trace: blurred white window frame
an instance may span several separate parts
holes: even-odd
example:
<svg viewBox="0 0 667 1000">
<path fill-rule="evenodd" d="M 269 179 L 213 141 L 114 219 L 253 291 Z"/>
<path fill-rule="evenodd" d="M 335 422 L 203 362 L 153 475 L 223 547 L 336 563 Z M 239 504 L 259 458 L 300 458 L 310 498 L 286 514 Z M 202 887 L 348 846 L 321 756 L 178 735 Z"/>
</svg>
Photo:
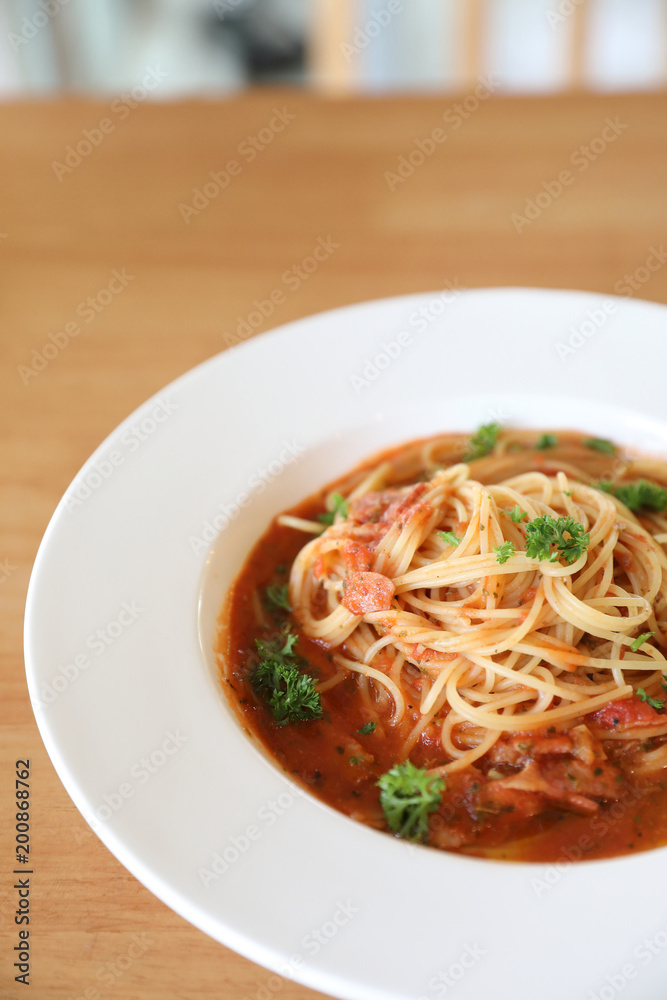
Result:
<svg viewBox="0 0 667 1000">
<path fill-rule="evenodd" d="M 417 0 L 313 0 L 311 73 L 314 85 L 327 93 L 349 93 L 369 91 L 465 89 L 485 74 L 495 74 L 502 79 L 504 92 L 534 93 L 586 88 L 595 90 L 656 89 L 667 87 L 667 0 Z M 393 68 L 400 62 L 400 73 Z"/>
<path fill-rule="evenodd" d="M 206 25 L 243 5 L 265 3 L 294 25 L 302 25 L 308 40 L 309 64 L 306 84 L 326 93 L 433 92 L 468 89 L 483 75 L 493 74 L 502 81 L 502 93 L 538 93 L 583 88 L 598 90 L 651 89 L 667 87 L 667 0 L 0 0 L 0 96 L 68 91 L 95 94 L 118 93 L 140 82 L 146 71 L 159 67 L 164 81 L 151 97 L 165 99 L 189 95 L 220 96 L 246 85 L 243 61 L 223 32 L 207 33 Z"/>
</svg>

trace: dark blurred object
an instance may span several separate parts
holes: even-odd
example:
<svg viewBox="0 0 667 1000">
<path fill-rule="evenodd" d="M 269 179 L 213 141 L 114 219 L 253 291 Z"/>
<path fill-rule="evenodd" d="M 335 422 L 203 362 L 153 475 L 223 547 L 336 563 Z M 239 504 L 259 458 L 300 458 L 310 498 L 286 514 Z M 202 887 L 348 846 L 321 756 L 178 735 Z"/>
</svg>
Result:
<svg viewBox="0 0 667 1000">
<path fill-rule="evenodd" d="M 227 42 L 231 35 L 244 59 L 249 80 L 263 83 L 302 80 L 305 74 L 306 46 L 304 34 L 296 20 L 289 16 L 289 10 L 275 0 L 214 0 L 212 16 L 206 20 L 213 34 L 222 34 Z"/>
</svg>

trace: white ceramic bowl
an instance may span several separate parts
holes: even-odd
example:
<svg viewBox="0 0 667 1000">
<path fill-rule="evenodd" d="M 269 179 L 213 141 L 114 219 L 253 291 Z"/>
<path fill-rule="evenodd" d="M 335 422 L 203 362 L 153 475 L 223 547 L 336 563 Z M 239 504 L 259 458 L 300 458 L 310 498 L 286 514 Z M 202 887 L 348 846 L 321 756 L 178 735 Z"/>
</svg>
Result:
<svg viewBox="0 0 667 1000">
<path fill-rule="evenodd" d="M 667 452 L 666 344 L 667 308 L 653 304 L 575 292 L 494 289 L 424 294 L 356 305 L 304 319 L 224 352 L 175 381 L 128 418 L 96 451 L 69 488 L 49 525 L 36 560 L 27 601 L 25 643 L 30 694 L 44 743 L 71 798 L 110 850 L 150 890 L 194 925 L 268 969 L 259 985 L 277 993 L 276 972 L 333 995 L 355 1000 L 455 996 L 461 1000 L 597 998 L 609 1000 L 627 986 L 627 997 L 663 1000 L 667 913 L 660 887 L 667 874 L 665 849 L 609 861 L 544 866 L 498 863 L 415 847 L 355 823 L 297 789 L 251 744 L 219 691 L 211 651 L 214 625 L 223 594 L 271 517 L 383 446 L 442 431 L 469 430 L 492 419 L 519 426 L 577 428 L 652 452 Z"/>
</svg>

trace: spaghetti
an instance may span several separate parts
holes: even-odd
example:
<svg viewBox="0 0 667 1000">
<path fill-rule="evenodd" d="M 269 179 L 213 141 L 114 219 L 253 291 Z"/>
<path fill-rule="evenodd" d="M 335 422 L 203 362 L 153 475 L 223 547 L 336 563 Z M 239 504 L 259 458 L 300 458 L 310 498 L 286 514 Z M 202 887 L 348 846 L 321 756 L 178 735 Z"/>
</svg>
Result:
<svg viewBox="0 0 667 1000">
<path fill-rule="evenodd" d="M 409 445 L 340 481 L 328 494 L 329 526 L 312 516 L 321 499 L 278 518 L 274 529 L 296 540 L 306 532 L 316 535 L 297 551 L 289 572 L 289 627 L 308 648 L 327 651 L 316 685 L 323 705 L 348 718 L 347 743 L 360 748 L 350 759 L 362 762 L 373 806 L 362 819 L 381 827 L 390 813 L 378 811 L 378 779 L 391 768 L 411 762 L 444 790 L 429 808 L 429 842 L 453 849 L 501 842 L 544 829 L 565 811 L 589 817 L 619 798 L 621 785 L 660 779 L 667 764 L 667 716 L 662 710 L 667 682 L 667 518 L 661 505 L 667 506 L 667 465 L 648 459 L 622 457 L 611 443 L 570 432 L 540 434 L 496 429 L 477 451 L 464 436 L 451 435 Z M 355 726 L 360 717 L 372 720 L 373 738 L 359 740 Z M 251 703 L 257 706 L 247 663 L 233 674 L 245 677 Z M 633 484 L 634 511 L 627 506 L 627 484 Z M 326 723 L 300 722 L 297 728 L 323 727 Z M 253 661 L 247 633 L 245 654 Z"/>
</svg>

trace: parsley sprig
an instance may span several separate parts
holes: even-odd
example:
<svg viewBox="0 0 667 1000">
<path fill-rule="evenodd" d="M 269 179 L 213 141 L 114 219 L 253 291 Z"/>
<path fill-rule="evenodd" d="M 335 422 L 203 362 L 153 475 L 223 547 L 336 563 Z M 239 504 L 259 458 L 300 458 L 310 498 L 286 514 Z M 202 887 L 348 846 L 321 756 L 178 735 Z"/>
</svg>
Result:
<svg viewBox="0 0 667 1000">
<path fill-rule="evenodd" d="M 657 484 L 642 479 L 635 482 L 614 485 L 611 481 L 603 480 L 598 483 L 598 488 L 617 497 L 632 511 L 638 511 L 642 509 L 647 509 L 662 512 L 667 508 L 667 489 Z"/>
<path fill-rule="evenodd" d="M 558 442 L 557 436 L 552 433 L 544 433 L 538 440 L 535 446 L 537 450 L 544 450 L 551 449 L 557 446 Z"/>
<path fill-rule="evenodd" d="M 633 652 L 637 652 L 642 645 L 649 639 L 654 635 L 654 632 L 650 631 L 641 634 L 632 642 L 630 648 Z"/>
<path fill-rule="evenodd" d="M 590 438 L 583 441 L 584 446 L 601 453 L 611 455 L 616 454 L 617 448 L 615 444 L 607 439 L 599 438 Z"/>
<path fill-rule="evenodd" d="M 369 721 L 363 725 L 357 730 L 358 734 L 364 735 L 368 735 L 373 733 L 376 727 L 377 723 L 372 721 Z"/>
<path fill-rule="evenodd" d="M 514 508 L 508 512 L 511 519 L 513 523 L 519 523 L 526 519 L 528 516 L 527 512 L 522 511 L 518 504 L 515 504 Z"/>
<path fill-rule="evenodd" d="M 379 778 L 377 783 L 380 789 L 380 802 L 390 829 L 399 837 L 424 843 L 428 840 L 428 816 L 436 811 L 442 800 L 442 795 L 446 786 L 443 779 L 413 765 L 409 760 L 393 767 Z"/>
<path fill-rule="evenodd" d="M 266 589 L 266 594 L 268 601 L 274 606 L 289 611 L 293 610 L 289 600 L 289 585 L 271 584 Z"/>
<path fill-rule="evenodd" d="M 340 493 L 334 493 L 330 499 L 331 509 L 318 515 L 318 520 L 327 526 L 332 525 L 337 514 L 339 514 L 345 519 L 348 513 L 349 503 Z"/>
<path fill-rule="evenodd" d="M 321 696 L 316 690 L 313 677 L 300 671 L 294 648 L 297 638 L 294 634 L 283 634 L 272 641 L 255 640 L 258 652 L 261 659 L 252 672 L 250 678 L 253 685 L 266 702 L 278 726 L 320 717 L 322 713 Z"/>
<path fill-rule="evenodd" d="M 448 546 L 454 547 L 458 545 L 461 539 L 458 538 L 453 532 L 449 531 L 437 531 L 437 535 L 445 541 Z"/>
<path fill-rule="evenodd" d="M 530 557 L 542 560 L 548 559 L 554 563 L 560 555 L 569 564 L 575 562 L 587 549 L 590 542 L 590 534 L 584 531 L 584 526 L 573 518 L 561 516 L 557 519 L 550 515 L 541 515 L 526 525 L 526 554 Z M 551 548 L 552 544 L 557 549 L 554 553 Z"/>
<path fill-rule="evenodd" d="M 486 425 L 482 425 L 471 438 L 468 443 L 468 450 L 464 456 L 463 461 L 466 462 L 481 458 L 491 453 L 496 445 L 498 436 L 501 430 L 501 425 L 495 422 Z"/>
<path fill-rule="evenodd" d="M 649 706 L 657 711 L 661 711 L 665 704 L 665 700 L 651 697 L 643 688 L 639 687 L 637 690 L 637 694 L 641 701 L 646 702 Z"/>
<path fill-rule="evenodd" d="M 493 551 L 496 555 L 497 562 L 500 564 L 504 564 L 515 552 L 515 546 L 513 542 L 507 540 L 495 547 L 494 546 Z"/>
</svg>

